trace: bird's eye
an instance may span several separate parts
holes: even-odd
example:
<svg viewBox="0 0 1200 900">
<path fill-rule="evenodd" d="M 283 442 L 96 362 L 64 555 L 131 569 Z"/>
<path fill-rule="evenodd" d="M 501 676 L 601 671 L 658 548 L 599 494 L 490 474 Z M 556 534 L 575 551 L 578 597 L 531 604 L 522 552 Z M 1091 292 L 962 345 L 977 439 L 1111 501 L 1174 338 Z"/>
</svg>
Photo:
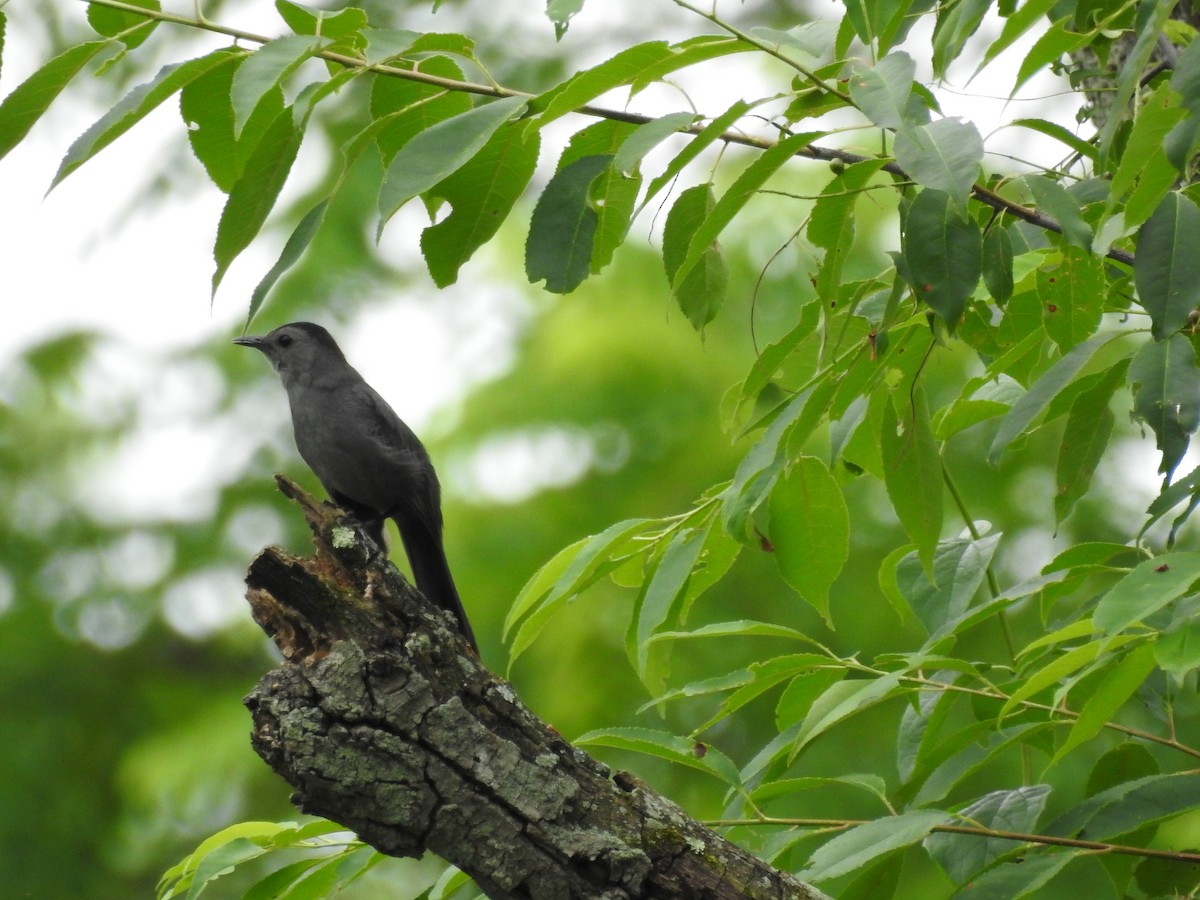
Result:
<svg viewBox="0 0 1200 900">
<path fill-rule="evenodd" d="M 289 335 L 285 334 L 280 336 L 278 340 L 279 345 L 285 348 L 289 346 L 293 343 L 293 337 Z"/>
</svg>

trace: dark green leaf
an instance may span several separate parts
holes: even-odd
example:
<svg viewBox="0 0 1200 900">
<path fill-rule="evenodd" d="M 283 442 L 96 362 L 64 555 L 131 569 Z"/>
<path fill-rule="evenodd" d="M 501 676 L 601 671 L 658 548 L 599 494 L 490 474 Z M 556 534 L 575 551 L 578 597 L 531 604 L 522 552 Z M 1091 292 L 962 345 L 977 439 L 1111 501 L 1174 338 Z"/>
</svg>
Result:
<svg viewBox="0 0 1200 900">
<path fill-rule="evenodd" d="M 1036 830 L 1037 821 L 1045 806 L 1051 790 L 1048 785 L 1031 785 L 1008 790 L 998 790 L 985 795 L 958 812 L 958 817 L 965 822 L 999 831 L 1030 833 Z M 933 833 L 924 840 L 924 847 L 956 885 L 965 885 L 997 859 L 1020 852 L 1022 847 L 1011 840 L 950 833 Z"/>
<path fill-rule="evenodd" d="M 840 488 L 824 462 L 812 456 L 803 456 L 794 460 L 772 491 L 769 504 L 769 533 L 775 561 L 786 581 L 828 621 L 829 617 L 828 600 L 829 589 L 841 571 L 849 555 L 849 514 Z"/>
<path fill-rule="evenodd" d="M 475 251 L 493 237 L 532 177 L 538 157 L 540 137 L 537 133 L 527 134 L 522 123 L 510 122 L 501 126 L 483 148 L 467 163 L 431 190 L 430 195 L 451 203 L 452 212 L 442 220 L 424 230 L 421 236 L 422 252 L 434 281 L 440 288 L 455 283 L 461 267 Z"/>
<path fill-rule="evenodd" d="M 886 488 L 900 521 L 913 543 L 917 545 L 920 559 L 927 572 L 932 572 L 942 523 L 943 511 L 943 473 L 937 442 L 933 435 L 923 391 L 916 387 L 911 394 L 902 388 L 895 393 L 883 410 L 880 439 Z"/>
<path fill-rule="evenodd" d="M 113 40 L 100 40 L 73 46 L 45 64 L 14 89 L 0 104 L 0 159 L 21 141 L 61 91 L 98 52 L 113 45 Z"/>
<path fill-rule="evenodd" d="M 962 317 L 966 302 L 973 292 L 980 278 L 982 267 L 982 240 L 980 230 L 973 220 L 963 218 L 956 208 L 949 194 L 939 190 L 926 189 L 920 192 L 912 203 L 904 220 L 903 247 L 909 277 L 917 296 L 928 304 L 941 318 L 952 333 Z"/>
<path fill-rule="evenodd" d="M 1064 354 L 1092 336 L 1099 327 L 1107 294 L 1107 285 L 1101 260 L 1087 251 L 1072 247 L 1064 247 L 1062 261 L 1058 266 L 1041 265 L 1035 273 L 1038 297 L 1043 309 L 1043 323 L 1047 333 Z"/>
<path fill-rule="evenodd" d="M 597 273 L 610 263 L 616 250 L 625 239 L 641 183 L 641 174 L 636 172 L 628 177 L 621 175 L 611 163 L 591 184 L 589 190 L 589 203 L 597 218 L 590 268 L 592 274 Z M 610 120 L 600 120 L 573 135 L 558 162 L 560 170 L 572 162 L 585 156 L 616 155 L 629 139 L 638 132 L 637 126 Z"/>
<path fill-rule="evenodd" d="M 527 276 L 533 284 L 545 278 L 547 290 L 556 293 L 570 293 L 589 275 L 598 216 L 590 203 L 590 190 L 592 183 L 611 163 L 611 155 L 582 157 L 559 170 L 549 182 L 537 202 L 531 220 L 525 255 Z"/>
<path fill-rule="evenodd" d="M 1026 54 L 1017 74 L 1014 84 L 1010 91 L 1010 96 L 1015 94 L 1025 82 L 1041 69 L 1056 62 L 1064 56 L 1077 50 L 1090 42 L 1093 36 L 1087 34 L 1080 34 L 1071 30 L 1072 17 L 1067 15 L 1052 23 L 1050 27 L 1044 30 Z M 1022 8 L 1038 9 L 1037 15 L 1039 19 L 1046 10 L 1040 5 L 1046 0 L 1036 0 Z"/>
<path fill-rule="evenodd" d="M 1053 852 L 1028 853 L 1023 855 L 1021 865 L 1001 865 L 981 874 L 969 884 L 969 897 L 973 900 L 1018 900 L 1031 896 L 1073 861 L 1083 855 L 1086 851 L 1065 851 L 1057 849 Z"/>
<path fill-rule="evenodd" d="M 1111 210 L 1141 181 L 1139 193 L 1149 196 L 1149 190 L 1159 191 L 1158 198 L 1149 208 L 1154 208 L 1170 188 L 1178 174 L 1172 170 L 1164 151 L 1164 143 L 1168 132 L 1185 114 L 1184 109 L 1179 106 L 1169 84 L 1164 83 L 1141 102 L 1128 139 L 1121 153 L 1121 157 L 1112 181 L 1108 206 Z M 1140 224 L 1145 218 L 1131 218 L 1127 208 L 1124 226 L 1131 227 Z M 1146 205 L 1144 199 L 1139 198 L 1139 208 Z"/>
<path fill-rule="evenodd" d="M 1046 834 L 1074 837 L 1086 830 L 1087 839 L 1105 841 L 1157 823 L 1164 819 L 1200 805 L 1200 775 L 1194 774 L 1147 776 L 1119 784 L 1094 796 L 1089 797 L 1051 823 L 1046 829 Z"/>
<path fill-rule="evenodd" d="M 1131 363 L 1128 376 L 1134 395 L 1134 416 L 1150 425 L 1156 436 L 1157 446 L 1163 456 L 1158 470 L 1169 480 L 1187 448 L 1191 435 L 1200 423 L 1200 373 L 1197 369 L 1195 351 L 1189 339 L 1181 334 L 1174 334 L 1162 341 L 1149 341 L 1138 350 Z"/>
<path fill-rule="evenodd" d="M 737 178 L 716 204 L 711 212 L 692 237 L 687 255 L 674 274 L 672 281 L 672 288 L 679 286 L 718 238 L 723 229 L 768 180 L 800 150 L 809 144 L 820 133 L 804 133 L 789 136 L 760 154 L 753 161 Z"/>
<path fill-rule="evenodd" d="M 159 24 L 157 20 L 129 10 L 119 9 L 92 4 L 88 4 L 87 13 L 88 22 L 97 33 L 105 37 L 118 38 L 124 43 L 127 49 L 133 49 L 142 44 Z M 161 11 L 160 0 L 125 0 L 127 5 L 153 11 Z"/>
<path fill-rule="evenodd" d="M 232 188 L 219 221 L 214 251 L 216 265 L 212 279 L 212 292 L 215 293 L 229 266 L 259 232 L 283 187 L 300 146 L 301 134 L 296 130 L 290 107 L 279 114 L 253 152 L 241 176 Z"/>
<path fill-rule="evenodd" d="M 1095 160 L 1097 150 L 1094 145 L 1060 124 L 1042 119 L 1023 119 L 1013 120 L 1010 125 L 1030 129 L 1058 141 L 1068 147 L 1083 158 Z M 1027 3 L 1021 8 L 1023 10 L 1035 5 L 1035 3 Z"/>
<path fill-rule="evenodd" d="M 154 79 L 134 88 L 71 144 L 52 181 L 51 189 L 76 169 L 131 128 L 165 100 L 184 87 L 217 67 L 228 63 L 232 57 L 226 51 L 220 50 L 199 58 L 162 67 Z"/>
<path fill-rule="evenodd" d="M 281 276 L 297 262 L 307 248 L 323 222 L 328 203 L 328 197 L 315 205 L 300 221 L 289 237 L 277 261 L 253 290 L 246 321 L 247 330 L 260 309 L 271 289 Z"/>
<path fill-rule="evenodd" d="M 929 634 L 938 634 L 949 623 L 964 613 L 982 584 L 1000 538 L 998 533 L 984 537 L 977 541 L 960 539 L 945 541 L 938 545 L 934 559 L 932 577 L 928 576 L 915 553 L 906 554 L 896 565 L 896 587 L 912 611 L 924 625 Z"/>
<path fill-rule="evenodd" d="M 716 316 L 723 300 L 728 281 L 728 268 L 718 243 L 713 244 L 691 273 L 673 292 L 683 311 L 696 329 L 701 329 Z M 679 195 L 668 214 L 663 233 L 663 258 L 669 282 L 686 256 L 692 236 L 711 211 L 716 202 L 711 183 L 690 187 Z"/>
<path fill-rule="evenodd" d="M 1055 520 L 1060 524 L 1067 518 L 1077 502 L 1089 489 L 1093 475 L 1107 448 L 1115 422 L 1115 417 L 1109 407 L 1112 395 L 1124 380 L 1125 366 L 1119 364 L 1108 371 L 1110 375 L 1076 397 L 1068 414 L 1058 455 L 1056 470 L 1057 489 L 1054 500 Z"/>
<path fill-rule="evenodd" d="M 1171 192 L 1164 198 L 1155 211 L 1139 230 L 1134 275 L 1140 301 L 1151 317 L 1153 337 L 1160 341 L 1173 334 L 1186 324 L 1191 313 L 1200 306 L 1200 253 L 1196 253 L 1195 238 L 1200 232 L 1200 210 L 1194 202 L 1182 194 Z"/>
<path fill-rule="evenodd" d="M 1011 239 L 1006 228 L 991 228 L 984 237 L 982 252 L 982 276 L 989 293 L 996 302 L 1002 305 L 1011 298 L 1013 290 L 1013 255 Z"/>
<path fill-rule="evenodd" d="M 1175 551 L 1141 562 L 1101 598 L 1093 615 L 1093 623 L 1098 630 L 1113 635 L 1144 619 L 1188 591 L 1200 577 L 1200 553 Z"/>
<path fill-rule="evenodd" d="M 327 38 L 342 40 L 360 35 L 368 24 L 368 17 L 363 9 L 348 7 L 339 11 L 333 12 L 312 7 L 306 7 L 288 0 L 276 0 L 276 8 L 282 18 L 296 34 L 317 35 Z M 360 42 L 353 42 L 348 45 L 360 50 Z"/>
<path fill-rule="evenodd" d="M 433 125 L 407 142 L 392 159 L 386 172 L 379 196 L 380 221 L 377 230 L 377 237 L 395 212 L 412 198 L 432 188 L 453 173 L 479 152 L 498 129 L 524 108 L 527 102 L 524 97 L 508 97 L 489 102 Z"/>
<path fill-rule="evenodd" d="M 734 53 L 745 52 L 756 49 L 753 45 L 742 40 L 724 35 L 700 35 L 671 46 L 672 53 L 658 62 L 643 69 L 638 76 L 630 81 L 630 92 L 632 96 L 654 82 L 663 80 L 666 76 L 682 68 Z"/>
<path fill-rule="evenodd" d="M 642 207 L 665 186 L 677 177 L 684 167 L 715 141 L 752 107 L 748 102 L 739 100 L 723 113 L 715 118 L 696 135 L 692 137 L 682 151 L 672 160 L 661 174 L 650 182 Z"/>
<path fill-rule="evenodd" d="M 983 143 L 975 125 L 960 118 L 942 118 L 922 126 L 906 125 L 897 132 L 894 148 L 896 161 L 918 185 L 948 193 L 957 211 L 964 211 L 968 195 L 979 173 L 979 167 L 984 155 Z"/>
</svg>

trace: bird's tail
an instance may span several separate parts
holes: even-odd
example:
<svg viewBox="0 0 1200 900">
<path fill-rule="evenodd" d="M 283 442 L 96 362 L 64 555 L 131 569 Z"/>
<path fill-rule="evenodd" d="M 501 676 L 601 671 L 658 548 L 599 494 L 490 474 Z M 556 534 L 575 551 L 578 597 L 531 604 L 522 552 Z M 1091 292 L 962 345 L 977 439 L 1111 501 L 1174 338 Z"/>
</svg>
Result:
<svg viewBox="0 0 1200 900">
<path fill-rule="evenodd" d="M 444 551 L 440 535 L 431 534 L 429 530 L 419 524 L 406 523 L 397 518 L 397 523 L 408 560 L 412 569 L 416 586 L 425 597 L 454 615 L 460 629 L 472 647 L 478 654 L 478 646 L 454 582 Z"/>
</svg>

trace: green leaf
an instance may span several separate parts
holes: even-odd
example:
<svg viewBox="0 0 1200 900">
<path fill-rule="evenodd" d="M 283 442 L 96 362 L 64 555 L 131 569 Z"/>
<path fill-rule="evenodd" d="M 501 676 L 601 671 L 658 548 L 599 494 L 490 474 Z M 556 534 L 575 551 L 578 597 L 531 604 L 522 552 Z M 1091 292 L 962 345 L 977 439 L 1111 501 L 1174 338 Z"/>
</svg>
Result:
<svg viewBox="0 0 1200 900">
<path fill-rule="evenodd" d="M 282 82 L 304 62 L 322 49 L 326 41 L 309 35 L 292 35 L 271 40 L 246 58 L 234 75 L 230 95 L 234 117 L 233 122 L 234 138 L 239 137 L 259 102 L 266 96 L 281 86 Z"/>
<path fill-rule="evenodd" d="M 589 270 L 594 275 L 610 263 L 616 250 L 625 238 L 641 184 L 641 175 L 638 171 L 628 177 L 621 175 L 612 163 L 594 179 L 589 188 L 589 205 L 595 211 L 597 219 Z M 589 156 L 615 156 L 629 139 L 637 132 L 637 127 L 631 124 L 609 120 L 601 120 L 583 129 L 572 136 L 558 163 L 560 171 L 575 160 Z"/>
<path fill-rule="evenodd" d="M 247 330 L 275 283 L 285 273 L 299 260 L 319 229 L 324 220 L 329 198 L 325 198 L 312 207 L 299 222 L 288 239 L 277 261 L 253 290 L 248 310 L 246 324 Z"/>
<path fill-rule="evenodd" d="M 1023 118 L 1012 120 L 1010 126 L 1026 128 L 1044 135 L 1060 142 L 1080 156 L 1086 159 L 1095 160 L 1097 153 L 1095 146 L 1060 124 L 1042 119 Z M 1022 7 L 1022 11 L 1035 4 L 1027 3 Z M 1008 20 L 1012 20 L 1016 14 Z"/>
<path fill-rule="evenodd" d="M 786 581 L 829 622 L 828 600 L 829 590 L 849 556 L 849 514 L 840 488 L 824 462 L 813 456 L 802 456 L 792 462 L 786 473 L 773 488 L 769 503 L 769 533 L 775 561 Z"/>
<path fill-rule="evenodd" d="M 740 783 L 740 776 L 737 769 L 725 754 L 711 746 L 672 734 L 639 727 L 626 727 L 592 730 L 578 737 L 573 742 L 576 746 L 591 747 L 598 746 L 637 752 L 695 769 L 718 778 L 730 786 L 737 787 Z"/>
<path fill-rule="evenodd" d="M 1006 17 L 999 36 L 989 46 L 968 82 L 978 75 L 987 65 L 1031 28 L 1035 25 L 1043 24 L 1043 18 L 1055 4 L 1056 0 L 1027 0 L 1010 15 Z"/>
<path fill-rule="evenodd" d="M 461 168 L 430 190 L 430 195 L 450 203 L 453 211 L 442 220 L 424 230 L 421 236 L 422 252 L 434 281 L 440 288 L 455 283 L 461 267 L 475 251 L 494 236 L 532 177 L 539 153 L 540 137 L 536 132 L 529 136 L 520 122 L 510 122 L 501 126 L 478 153 Z"/>
<path fill-rule="evenodd" d="M 939 543 L 934 558 L 932 576 L 927 575 L 916 554 L 909 553 L 899 560 L 896 566 L 895 582 L 897 590 L 931 635 L 940 634 L 943 628 L 965 612 L 981 586 L 1000 539 L 1000 533 L 984 536 L 978 541 L 957 539 Z"/>
<path fill-rule="evenodd" d="M 1057 848 L 1052 852 L 1022 853 L 1020 865 L 1001 865 L 986 871 L 970 882 L 969 893 L 971 900 L 1017 900 L 1032 896 L 1070 863 L 1092 851 L 1065 851 Z"/>
<path fill-rule="evenodd" d="M 883 54 L 891 47 L 903 41 L 908 32 L 920 17 L 935 4 L 930 0 L 917 0 L 897 3 L 890 0 L 855 0 L 846 4 L 846 15 L 839 38 L 839 44 L 849 41 L 850 33 L 846 26 L 847 22 L 863 42 L 869 45 L 877 44 L 879 54 Z M 840 46 L 835 49 L 835 55 L 842 56 L 845 52 L 845 46 Z"/>
<path fill-rule="evenodd" d="M 532 217 L 525 252 L 526 274 L 532 284 L 544 279 L 547 291 L 565 294 L 575 289 L 589 274 L 598 218 L 588 199 L 592 183 L 611 163 L 611 155 L 581 157 L 555 173 L 537 201 Z"/>
<path fill-rule="evenodd" d="M 1071 404 L 1059 449 L 1056 470 L 1055 521 L 1060 524 L 1067 518 L 1078 500 L 1087 493 L 1096 469 L 1108 445 L 1116 419 L 1109 407 L 1114 392 L 1124 381 L 1127 366 L 1122 362 L 1112 367 L 1096 385 L 1080 393 Z"/>
<path fill-rule="evenodd" d="M 219 221 L 214 251 L 216 265 L 212 279 L 212 291 L 214 295 L 229 266 L 259 232 L 283 187 L 299 149 L 301 134 L 296 130 L 290 109 L 284 109 L 277 117 L 254 150 L 241 176 L 232 188 Z"/>
<path fill-rule="evenodd" d="M 808 867 L 797 876 L 804 881 L 817 882 L 832 879 L 861 868 L 876 858 L 919 842 L 925 838 L 936 826 L 947 823 L 952 817 L 948 813 L 937 810 L 915 809 L 896 815 L 870 821 L 832 839 L 817 849 L 810 857 Z"/>
<path fill-rule="evenodd" d="M 98 52 L 113 45 L 113 40 L 100 40 L 73 46 L 45 64 L 14 89 L 0 104 L 0 159 L 9 153 L 25 136 L 58 95 L 66 86 Z"/>
<path fill-rule="evenodd" d="M 798 731 L 791 749 L 791 757 L 793 761 L 805 747 L 838 723 L 907 689 L 901 685 L 899 673 L 888 673 L 877 677 L 840 681 L 815 700 Z"/>
<path fill-rule="evenodd" d="M 1137 646 L 1118 663 L 1110 668 L 1083 707 L 1065 741 L 1057 750 L 1049 765 L 1052 766 L 1077 747 L 1099 734 L 1106 724 L 1114 719 L 1117 712 L 1138 689 L 1154 669 L 1156 664 L 1156 644 L 1148 642 Z"/>
<path fill-rule="evenodd" d="M 620 148 L 614 156 L 613 167 L 616 173 L 628 177 L 638 170 L 642 159 L 661 142 L 694 124 L 699 118 L 697 114 L 690 112 L 677 112 L 668 114 L 641 125 L 621 143 Z"/>
<path fill-rule="evenodd" d="M 919 556 L 927 572 L 932 572 L 942 523 L 943 511 L 943 471 L 937 443 L 933 435 L 923 390 L 914 388 L 910 404 L 909 391 L 898 391 L 884 407 L 880 435 L 885 484 L 897 515 L 907 534 L 918 549 Z M 895 407 L 899 404 L 903 408 L 900 414 Z"/>
<path fill-rule="evenodd" d="M 993 227 L 984 235 L 981 262 L 983 280 L 989 293 L 997 303 L 1003 305 L 1013 296 L 1013 254 L 1011 238 L 1006 228 Z"/>
<path fill-rule="evenodd" d="M 669 618 L 681 599 L 693 570 L 699 565 L 707 534 L 707 528 L 676 531 L 644 585 L 636 612 L 636 659 L 638 673 L 645 683 L 647 679 L 651 637 Z"/>
<path fill-rule="evenodd" d="M 1179 106 L 1170 84 L 1164 83 L 1138 104 L 1138 111 L 1112 180 L 1108 205 L 1108 210 L 1115 210 L 1139 180 L 1158 182 L 1161 197 L 1169 190 L 1178 173 L 1172 170 L 1163 148 L 1167 132 L 1185 116 L 1185 110 Z M 1126 208 L 1126 222 L 1132 225 L 1140 224 L 1141 219 L 1131 220 Z"/>
<path fill-rule="evenodd" d="M 826 250 L 815 280 L 819 298 L 832 300 L 839 297 L 844 282 L 843 273 L 846 260 L 852 257 L 856 230 L 855 207 L 865 187 L 884 164 L 884 160 L 869 160 L 849 165 L 826 184 L 813 207 L 806 233 L 811 243 Z"/>
<path fill-rule="evenodd" d="M 152 80 L 134 88 L 71 144 L 51 183 L 51 190 L 71 173 L 131 128 L 164 101 L 188 84 L 203 76 L 214 68 L 227 64 L 232 59 L 228 52 L 221 50 L 195 59 L 162 67 Z"/>
<path fill-rule="evenodd" d="M 339 45 L 358 50 L 365 46 L 365 41 L 361 40 L 361 34 L 368 24 L 367 13 L 362 9 L 350 7 L 335 12 L 314 8 L 306 7 L 288 0 L 276 0 L 275 6 L 280 15 L 296 34 L 315 35 L 337 40 Z M 360 38 L 348 42 L 346 38 Z"/>
<path fill-rule="evenodd" d="M 982 241 L 980 229 L 971 218 L 964 220 L 955 207 L 949 194 L 939 190 L 927 189 L 920 192 L 912 203 L 904 220 L 903 248 L 908 277 L 918 297 L 927 303 L 953 333 L 962 317 L 966 302 L 975 289 L 982 271 Z"/>
<path fill-rule="evenodd" d="M 1200 306 L 1200 255 L 1194 248 L 1195 237 L 1200 231 L 1200 207 L 1187 197 L 1172 191 L 1164 198 L 1155 211 L 1139 230 L 1134 275 L 1140 302 L 1150 316 L 1153 336 L 1160 341 L 1175 333 L 1187 323 L 1189 314 Z"/>
<path fill-rule="evenodd" d="M 1091 227 L 1083 218 L 1079 201 L 1058 182 L 1048 177 L 1040 176 L 1025 176 L 1024 182 L 1029 188 L 1038 209 L 1047 214 L 1057 222 L 1067 243 L 1086 249 L 1091 247 L 1093 234 Z"/>
<path fill-rule="evenodd" d="M 1107 287 L 1102 260 L 1089 252 L 1065 246 L 1060 265 L 1039 267 L 1036 273 L 1036 281 L 1038 297 L 1043 309 L 1045 331 L 1064 353 L 1091 337 L 1099 327 L 1107 294 Z"/>
<path fill-rule="evenodd" d="M 1200 553 L 1176 551 L 1164 554 L 1139 564 L 1100 599 L 1092 618 L 1095 627 L 1106 634 L 1114 635 L 1143 620 L 1187 592 L 1200 576 Z"/>
<path fill-rule="evenodd" d="M 988 462 L 995 466 L 1004 451 L 1033 421 L 1058 394 L 1071 382 L 1099 348 L 1112 339 L 1112 335 L 1099 335 L 1074 347 L 1053 364 L 1014 405 L 1002 421 L 989 451 Z"/>
<path fill-rule="evenodd" d="M 530 101 L 530 109 L 536 114 L 529 127 L 541 128 L 553 121 L 578 109 L 610 90 L 636 81 L 647 72 L 658 67 L 676 52 L 664 41 L 649 41 L 622 50 L 613 57 L 589 69 L 582 71 Z"/>
<path fill-rule="evenodd" d="M 692 237 L 687 255 L 674 274 L 671 288 L 676 289 L 710 249 L 724 228 L 766 182 L 775 173 L 820 133 L 815 132 L 791 135 L 759 154 L 747 168 L 743 170 L 713 208 L 711 212 Z"/>
<path fill-rule="evenodd" d="M 957 817 L 965 822 L 998 831 L 1033 833 L 1051 790 L 1048 785 L 1040 784 L 990 792 L 958 812 Z M 967 885 L 980 873 L 998 859 L 1022 852 L 1021 846 L 1007 839 L 950 833 L 932 833 L 924 840 L 924 847 L 945 872 L 954 885 Z"/>
<path fill-rule="evenodd" d="M 782 732 L 802 721 L 807 717 L 816 701 L 827 693 L 833 685 L 843 680 L 847 674 L 845 668 L 835 667 L 815 667 L 807 672 L 794 676 L 781 694 L 775 710 L 776 729 Z"/>
<path fill-rule="evenodd" d="M 1128 377 L 1133 388 L 1134 416 L 1148 424 L 1154 432 L 1162 458 L 1159 470 L 1169 480 L 1187 448 L 1190 436 L 1200 424 L 1200 373 L 1197 369 L 1195 351 L 1189 339 L 1182 334 L 1174 334 L 1163 341 L 1148 341 L 1136 353 L 1130 365 Z"/>
<path fill-rule="evenodd" d="M 1086 837 L 1091 840 L 1106 841 L 1151 825 L 1200 805 L 1200 774 L 1168 774 L 1149 776 L 1122 783 L 1086 799 L 1051 823 L 1044 832 L 1051 835 L 1075 837 L 1086 829 Z"/>
<path fill-rule="evenodd" d="M 965 211 L 968 196 L 978 175 L 984 152 L 983 142 L 975 125 L 960 118 L 943 118 L 921 126 L 906 125 L 897 132 L 894 148 L 896 160 L 909 176 L 920 185 L 949 194 L 956 210 Z"/>
<path fill-rule="evenodd" d="M 904 51 L 893 51 L 881 59 L 871 68 L 856 69 L 848 81 L 849 92 L 854 101 L 871 122 L 879 127 L 897 129 L 910 121 L 910 101 L 915 71 L 915 61 Z M 918 120 L 912 123 L 918 125 L 929 119 L 926 111 L 924 120 Z"/>
<path fill-rule="evenodd" d="M 680 153 L 674 157 L 661 174 L 651 181 L 639 211 L 664 187 L 675 179 L 684 167 L 721 136 L 740 118 L 752 108 L 752 104 L 739 100 L 723 113 L 715 118 L 696 135 L 692 138 Z"/>
<path fill-rule="evenodd" d="M 111 8 L 88 3 L 87 14 L 88 22 L 97 33 L 105 37 L 116 38 L 122 41 L 127 49 L 134 49 L 145 41 L 159 24 L 157 20 L 129 10 Z M 127 5 L 153 11 L 161 12 L 160 0 L 127 0 Z"/>
<path fill-rule="evenodd" d="M 1058 61 L 1062 57 L 1071 53 L 1090 43 L 1093 39 L 1092 34 L 1081 34 L 1070 31 L 1068 27 L 1073 17 L 1069 15 L 1054 21 L 1049 28 L 1045 29 L 1025 55 L 1009 95 L 1014 96 L 1024 83 L 1041 69 Z"/>
<path fill-rule="evenodd" d="M 755 46 L 738 38 L 723 35 L 705 34 L 684 40 L 672 46 L 670 55 L 644 69 L 630 81 L 630 96 L 635 95 L 652 83 L 664 80 L 666 76 L 682 68 L 731 54 L 757 50 Z M 809 23 L 813 29 L 820 30 L 820 23 Z M 803 31 L 808 26 L 799 26 Z"/>
<path fill-rule="evenodd" d="M 1155 660 L 1159 667 L 1181 681 L 1187 674 L 1200 667 L 1200 619 L 1190 618 L 1176 623 L 1161 635 L 1153 645 Z"/>
<path fill-rule="evenodd" d="M 472 110 L 473 106 L 468 94 L 447 90 L 438 86 L 401 78 L 375 76 L 371 91 L 370 112 L 376 120 L 386 119 L 386 125 L 371 124 L 366 130 L 373 130 L 385 168 L 389 165 L 399 150 L 415 137 L 442 121 Z M 423 73 L 456 80 L 463 79 L 463 70 L 447 56 L 434 56 L 419 61 L 419 70 Z M 400 60 L 395 63 L 403 67 L 418 68 L 418 64 L 409 60 Z"/>
<path fill-rule="evenodd" d="M 582 9 L 585 0 L 547 0 L 546 7 L 546 13 L 554 25 L 555 29 L 556 40 L 561 40 L 568 30 L 570 19 Z"/>
<path fill-rule="evenodd" d="M 700 330 L 714 318 L 722 305 L 728 281 L 728 268 L 719 245 L 714 243 L 689 276 L 673 292 L 683 311 L 695 328 Z M 710 213 L 716 201 L 711 183 L 691 187 L 682 192 L 668 213 L 663 232 L 663 260 L 668 280 L 673 280 L 674 275 L 686 257 L 692 236 Z"/>
<path fill-rule="evenodd" d="M 978 30 L 983 17 L 992 6 L 991 0 L 960 0 L 941 7 L 938 15 L 933 37 L 933 66 L 936 79 L 945 79 L 951 63 L 957 60 L 967 40 Z"/>
<path fill-rule="evenodd" d="M 377 238 L 394 213 L 412 198 L 429 190 L 463 166 L 483 148 L 499 128 L 525 108 L 527 98 L 516 96 L 494 100 L 447 119 L 438 122 L 406 142 L 389 163 L 379 195 L 380 219 L 377 230 Z"/>
</svg>

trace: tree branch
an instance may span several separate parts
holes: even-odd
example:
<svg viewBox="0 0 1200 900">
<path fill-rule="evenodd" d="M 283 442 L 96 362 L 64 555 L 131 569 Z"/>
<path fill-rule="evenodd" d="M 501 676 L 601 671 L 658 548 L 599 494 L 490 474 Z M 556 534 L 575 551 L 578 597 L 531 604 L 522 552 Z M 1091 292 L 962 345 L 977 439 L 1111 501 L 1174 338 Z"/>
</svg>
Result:
<svg viewBox="0 0 1200 900">
<path fill-rule="evenodd" d="M 369 64 L 364 59 L 322 49 L 313 56 L 350 68 L 356 68 L 382 75 L 435 85 L 449 90 L 499 98 L 516 96 L 534 98 L 536 94 L 505 87 L 446 78 L 411 69 L 404 69 L 384 64 Z M 210 31 L 253 43 L 266 44 L 271 38 L 196 18 L 143 8 L 116 0 L 83 0 L 86 4 L 115 9 L 163 22 Z M 972 186 L 971 195 L 981 203 L 1046 230 L 1062 234 L 1062 228 L 1054 219 L 1037 210 L 1004 198 L 985 186 L 978 183 Z M 839 149 L 810 144 L 796 152 L 795 156 L 828 162 L 839 161 L 848 165 L 869 160 L 873 157 Z M 652 116 L 587 104 L 575 110 L 578 114 L 635 124 L 645 124 L 656 119 Z M 775 146 L 777 141 L 735 131 L 726 131 L 719 138 L 722 142 L 765 150 Z M 1122 249 L 1110 248 L 1105 255 L 1109 259 L 1130 266 L 1134 264 L 1134 254 Z M 890 161 L 881 169 L 905 181 L 913 180 L 896 162 Z M 680 130 L 684 134 L 698 135 L 704 126 L 699 123 Z"/>
<path fill-rule="evenodd" d="M 628 773 L 616 773 L 568 743 L 521 704 L 510 685 L 488 672 L 474 657 L 448 617 L 427 603 L 340 510 L 321 505 L 280 475 L 280 490 L 300 504 L 315 536 L 316 556 L 298 559 L 273 546 L 256 558 L 247 574 L 248 597 L 254 617 L 280 648 L 285 661 L 265 675 L 246 700 L 254 721 L 252 746 L 295 790 L 293 801 L 304 811 L 337 821 L 384 854 L 413 857 L 429 849 L 463 869 L 492 898 L 757 898 L 817 900 L 825 895 L 721 837 Z"/>
</svg>

